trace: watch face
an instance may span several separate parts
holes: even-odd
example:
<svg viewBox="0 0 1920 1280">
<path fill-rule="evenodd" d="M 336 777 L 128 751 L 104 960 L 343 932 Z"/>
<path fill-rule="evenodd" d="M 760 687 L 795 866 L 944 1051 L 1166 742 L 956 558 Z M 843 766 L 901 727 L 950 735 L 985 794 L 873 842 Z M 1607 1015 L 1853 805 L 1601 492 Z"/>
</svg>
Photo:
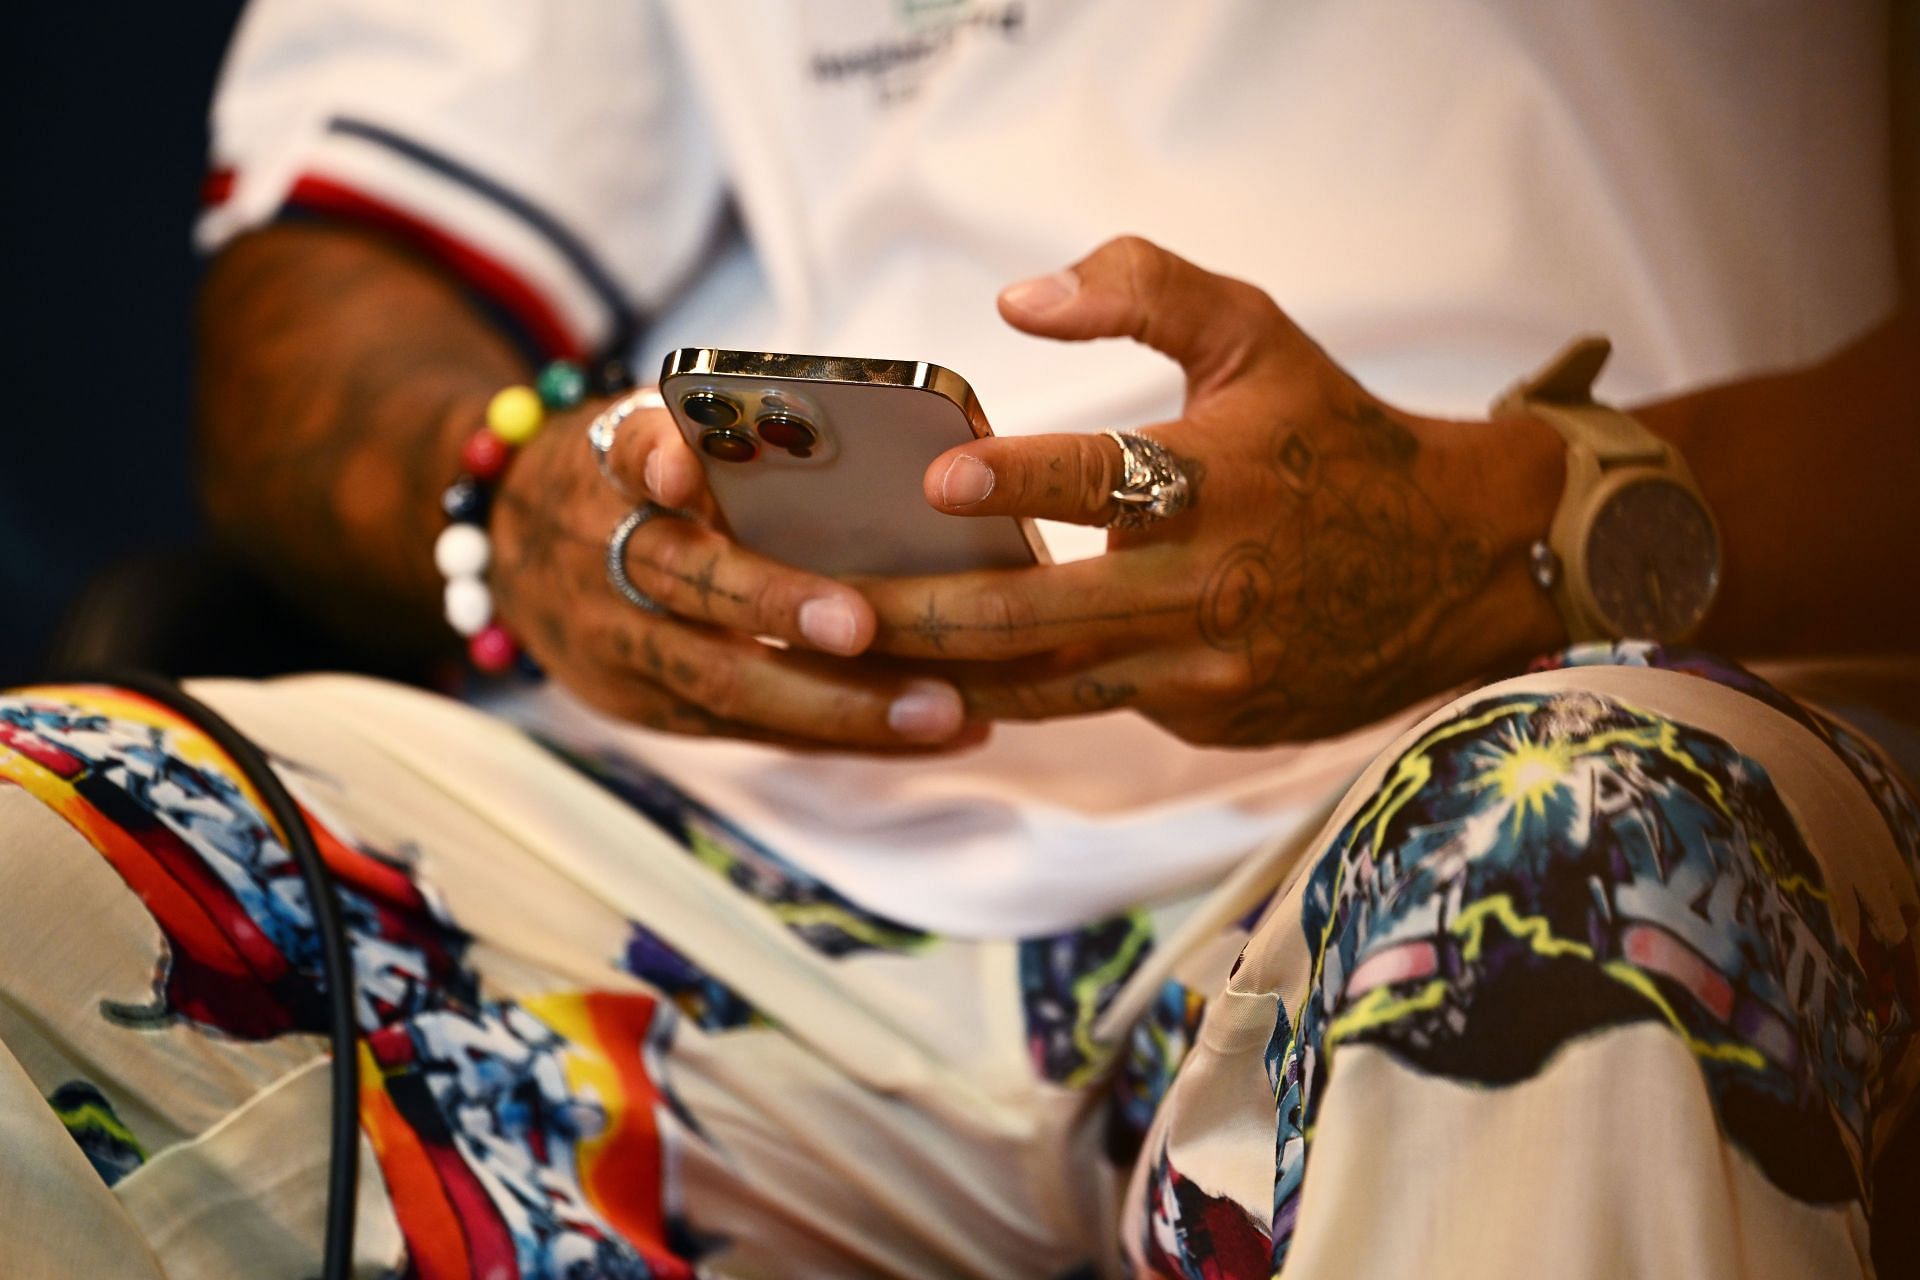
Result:
<svg viewBox="0 0 1920 1280">
<path fill-rule="evenodd" d="M 1701 621 L 1719 587 L 1720 551 L 1716 532 L 1706 509 L 1688 488 L 1661 477 L 1629 483 L 1609 497 L 1596 515 L 1588 531 L 1585 553 L 1587 584 L 1610 632 L 1624 638 L 1671 640 L 1684 636 Z"/>
</svg>

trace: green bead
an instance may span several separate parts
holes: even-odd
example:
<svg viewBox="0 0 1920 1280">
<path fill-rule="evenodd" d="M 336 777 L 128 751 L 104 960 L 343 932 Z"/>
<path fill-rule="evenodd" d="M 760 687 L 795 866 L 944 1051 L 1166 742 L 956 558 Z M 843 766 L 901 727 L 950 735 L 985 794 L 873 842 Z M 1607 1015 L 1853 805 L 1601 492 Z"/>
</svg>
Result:
<svg viewBox="0 0 1920 1280">
<path fill-rule="evenodd" d="M 555 360 L 541 370 L 536 381 L 536 389 L 542 402 L 548 409 L 559 410 L 574 407 L 586 396 L 587 378 L 581 367 L 569 361 Z"/>
</svg>

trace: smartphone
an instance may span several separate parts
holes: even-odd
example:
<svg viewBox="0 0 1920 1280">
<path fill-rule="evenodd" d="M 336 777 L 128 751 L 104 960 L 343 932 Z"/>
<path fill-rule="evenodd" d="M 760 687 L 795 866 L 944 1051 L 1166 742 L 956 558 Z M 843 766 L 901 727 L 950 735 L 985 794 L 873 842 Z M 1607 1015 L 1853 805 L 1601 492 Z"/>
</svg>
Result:
<svg viewBox="0 0 1920 1280">
<path fill-rule="evenodd" d="M 968 382 L 948 369 L 923 362 L 814 356 L 685 348 L 665 358 L 659 388 L 678 428 L 705 468 L 709 488 L 736 542 L 773 559 L 828 576 L 932 574 L 1046 563 L 1045 547 L 1031 521 L 1007 517 L 962 518 L 937 511 L 923 497 L 922 476 L 931 461 L 950 448 L 992 434 Z"/>
</svg>

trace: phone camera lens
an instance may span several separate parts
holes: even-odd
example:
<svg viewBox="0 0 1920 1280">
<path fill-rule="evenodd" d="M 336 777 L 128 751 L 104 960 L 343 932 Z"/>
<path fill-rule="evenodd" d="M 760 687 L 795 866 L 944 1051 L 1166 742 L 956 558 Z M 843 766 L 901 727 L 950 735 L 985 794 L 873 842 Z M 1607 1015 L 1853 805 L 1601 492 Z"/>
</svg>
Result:
<svg viewBox="0 0 1920 1280">
<path fill-rule="evenodd" d="M 740 463 L 751 461 L 757 455 L 758 447 L 752 436 L 740 430 L 727 426 L 707 428 L 700 437 L 701 447 L 708 455 L 727 462 Z"/>
<path fill-rule="evenodd" d="M 737 423 L 741 416 L 739 408 L 731 401 L 711 391 L 698 391 L 687 394 L 681 401 L 681 407 L 688 419 L 703 427 L 716 428 L 727 428 Z"/>
<path fill-rule="evenodd" d="M 817 441 L 817 434 L 814 428 L 803 419 L 793 414 L 781 412 L 762 416 L 755 424 L 761 438 L 771 446 L 785 450 L 797 457 L 808 457 Z"/>
</svg>

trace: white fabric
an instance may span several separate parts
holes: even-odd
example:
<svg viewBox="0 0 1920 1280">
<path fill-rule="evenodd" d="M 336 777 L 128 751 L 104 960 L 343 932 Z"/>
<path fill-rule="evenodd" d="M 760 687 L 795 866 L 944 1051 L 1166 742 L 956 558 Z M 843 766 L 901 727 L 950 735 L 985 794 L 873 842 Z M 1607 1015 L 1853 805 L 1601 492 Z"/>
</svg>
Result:
<svg viewBox="0 0 1920 1280">
<path fill-rule="evenodd" d="M 1814 1206 L 1783 1193 L 1723 1139 L 1713 1104 L 1683 1043 L 1667 1029 L 1643 1024 L 1568 1044 L 1534 1077 L 1496 1090 L 1424 1075 L 1368 1045 L 1345 1050 L 1317 1122 L 1322 1141 L 1313 1154 L 1313 1194 L 1305 1196 L 1286 1280 L 1359 1280 L 1416 1275 L 1445 1279 L 1503 1275 L 1583 1280 L 1628 1276 L 1685 1276 L 1693 1280 L 1788 1280 L 1874 1276 L 1861 1205 Z M 1382 1205 L 1391 1205 L 1393 1230 L 1381 1230 Z"/>
<path fill-rule="evenodd" d="M 1003 434 L 1134 425 L 1175 413 L 1180 379 L 1167 362 L 1121 343 L 1066 348 L 1013 334 L 992 312 L 1001 284 L 1070 262 L 1116 232 L 1133 231 L 1265 288 L 1373 391 L 1418 412 L 1469 415 L 1576 331 L 1607 331 L 1617 348 L 1600 393 L 1626 402 L 1820 357 L 1865 329 L 1894 305 L 1883 5 L 1649 0 L 1577 7 L 1497 0 L 1154 4 L 1139 0 L 845 0 L 412 4 L 260 0 L 247 20 L 216 109 L 216 155 L 239 168 L 235 200 L 202 226 L 208 244 L 266 216 L 301 168 L 352 155 L 351 181 L 383 185 L 520 268 L 593 337 L 606 323 L 544 245 L 483 201 L 361 140 L 317 131 L 316 122 L 344 112 L 426 140 L 551 207 L 600 255 L 635 301 L 658 311 L 636 356 L 642 370 L 682 345 L 930 359 L 963 372 Z M 1214 877 L 1263 835 L 1298 823 L 1393 727 L 1340 746 L 1233 754 L 1191 750 L 1126 717 L 1000 730 L 984 750 L 933 763 L 790 757 L 753 746 L 624 733 L 666 772 L 856 899 L 910 924 L 960 935 L 1045 931 Z M 744 234 L 710 258 L 724 183 Z M 1097 532 L 1049 530 L 1064 556 L 1098 550 Z"/>
</svg>

